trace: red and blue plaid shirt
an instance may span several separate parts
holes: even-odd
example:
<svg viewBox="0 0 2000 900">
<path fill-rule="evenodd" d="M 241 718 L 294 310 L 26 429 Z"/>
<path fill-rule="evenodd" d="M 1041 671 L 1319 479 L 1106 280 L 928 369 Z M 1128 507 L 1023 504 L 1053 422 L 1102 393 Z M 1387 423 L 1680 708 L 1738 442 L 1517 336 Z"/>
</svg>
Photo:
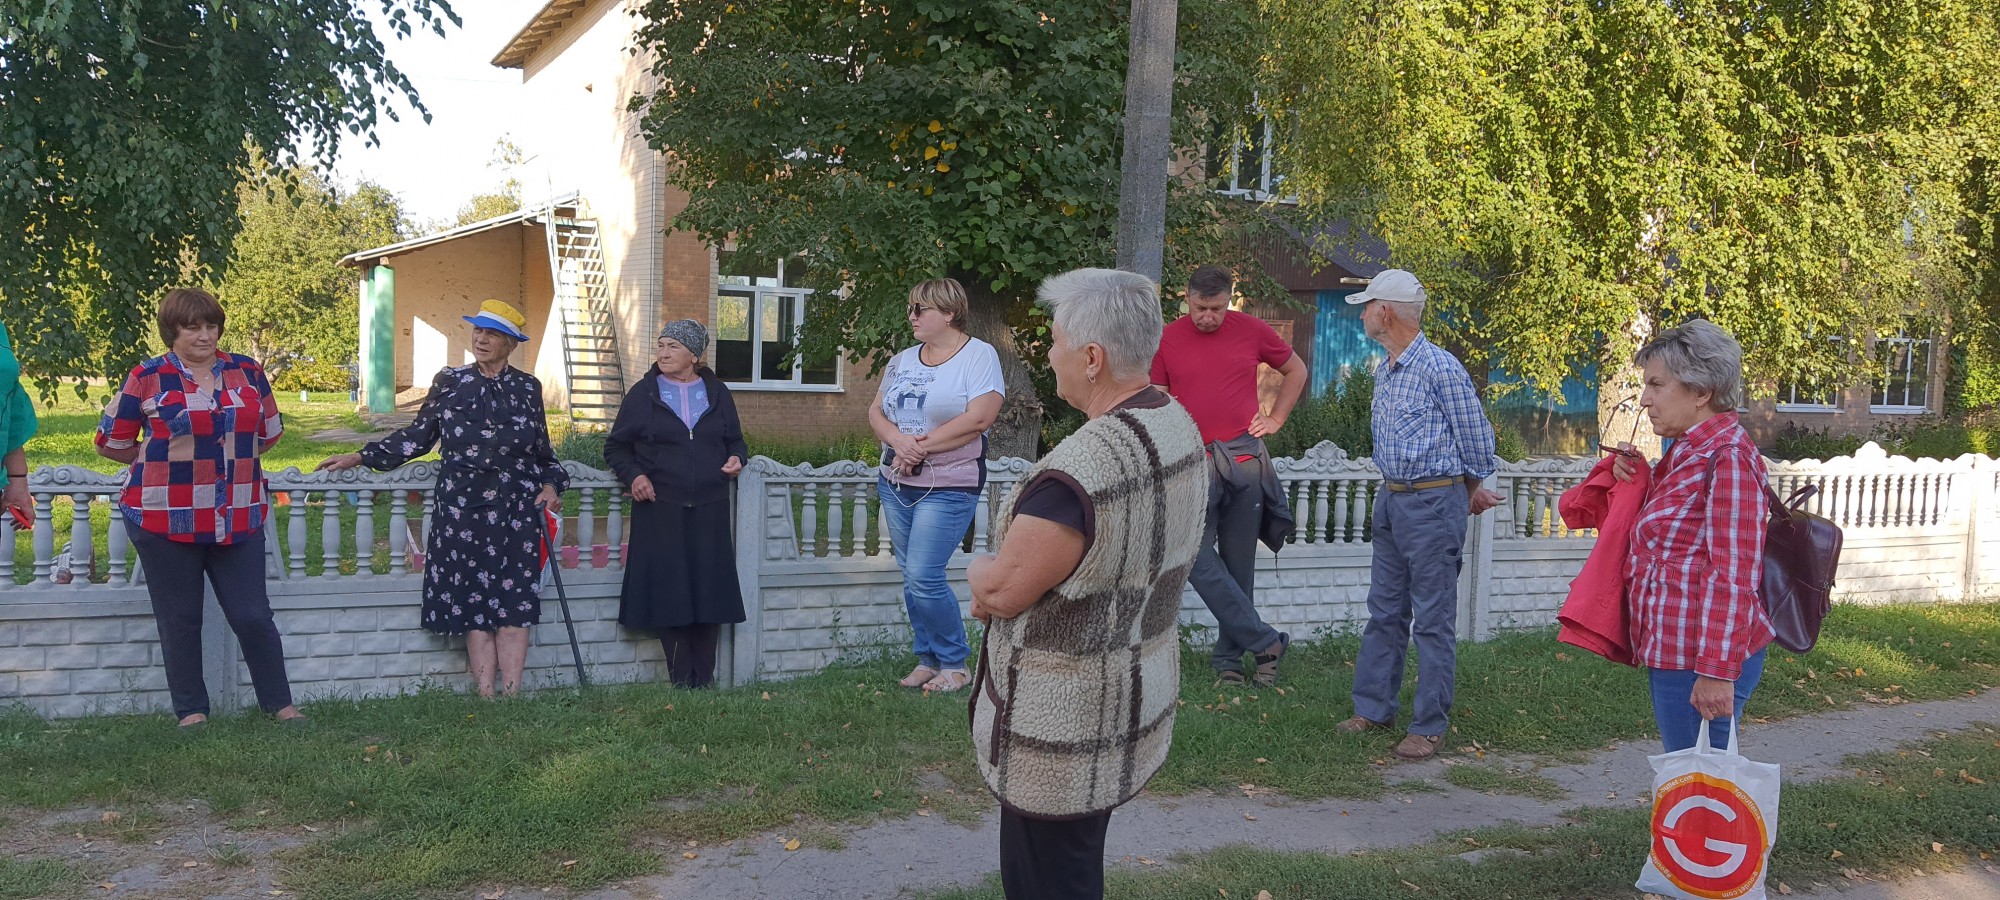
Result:
<svg viewBox="0 0 2000 900">
<path fill-rule="evenodd" d="M 1633 646 L 1640 665 L 1656 669 L 1685 670 L 1724 680 L 1736 680 L 1744 660 L 1771 642 L 1774 633 L 1758 593 L 1768 512 L 1764 488 L 1766 471 L 1761 455 L 1732 412 L 1718 414 L 1688 430 L 1654 467 L 1648 492 L 1632 530 L 1625 574 Z"/>
<path fill-rule="evenodd" d="M 249 357 L 220 352 L 213 368 L 220 389 L 202 393 L 189 369 L 172 353 L 137 365 L 108 404 L 95 438 L 96 446 L 117 450 L 143 444 L 129 472 L 120 503 L 128 522 L 149 532 L 180 542 L 228 544 L 260 534 L 267 514 L 265 480 L 259 457 L 282 436 L 282 421 L 264 369 Z"/>
</svg>

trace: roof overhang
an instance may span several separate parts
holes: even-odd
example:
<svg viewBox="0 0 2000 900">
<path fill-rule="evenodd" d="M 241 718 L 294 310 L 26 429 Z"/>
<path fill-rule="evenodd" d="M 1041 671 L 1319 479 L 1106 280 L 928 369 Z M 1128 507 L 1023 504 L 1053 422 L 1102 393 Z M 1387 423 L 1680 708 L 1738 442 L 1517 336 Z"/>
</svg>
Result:
<svg viewBox="0 0 2000 900">
<path fill-rule="evenodd" d="M 512 212 L 396 243 L 360 251 L 341 258 L 339 264 L 346 267 L 361 267 L 379 265 L 388 258 L 514 224 L 536 224 L 554 208 L 572 205 L 578 200 L 578 194 L 571 193 L 546 202 Z"/>
<path fill-rule="evenodd" d="M 591 0 L 549 0 L 509 41 L 491 61 L 491 65 L 502 68 L 523 69 L 529 59 L 591 2 Z"/>
</svg>

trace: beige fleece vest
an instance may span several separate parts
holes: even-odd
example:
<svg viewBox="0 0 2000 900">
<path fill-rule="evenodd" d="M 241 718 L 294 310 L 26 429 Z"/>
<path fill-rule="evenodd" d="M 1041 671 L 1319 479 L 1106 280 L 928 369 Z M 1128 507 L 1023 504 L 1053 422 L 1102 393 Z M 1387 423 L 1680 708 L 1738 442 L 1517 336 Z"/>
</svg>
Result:
<svg viewBox="0 0 2000 900">
<path fill-rule="evenodd" d="M 1013 620 L 994 619 L 986 632 L 971 710 L 973 742 L 982 776 L 999 799 L 1023 815 L 1053 819 L 1075 818 L 1108 810 L 1133 797 L 1164 763 L 1171 741 L 1179 688 L 1178 610 L 1203 530 L 1209 477 L 1198 429 L 1179 403 L 1155 409 L 1118 410 L 1088 422 L 1031 468 L 1022 485 L 1044 472 L 1057 471 L 1075 481 L 1090 498 L 1095 514 L 1095 540 L 1073 574 Z M 995 538 L 1002 544 L 1021 492 L 1017 490 L 1001 507 Z"/>
</svg>

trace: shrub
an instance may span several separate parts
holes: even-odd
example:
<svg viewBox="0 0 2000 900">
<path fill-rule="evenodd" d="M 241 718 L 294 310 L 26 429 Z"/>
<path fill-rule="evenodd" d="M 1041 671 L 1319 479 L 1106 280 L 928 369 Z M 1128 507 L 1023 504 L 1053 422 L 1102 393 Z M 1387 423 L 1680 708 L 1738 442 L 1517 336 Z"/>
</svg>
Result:
<svg viewBox="0 0 2000 900">
<path fill-rule="evenodd" d="M 1519 428 L 1512 421 L 1495 421 L 1490 409 L 1488 413 L 1489 421 L 1493 421 L 1496 439 L 1496 455 L 1509 462 L 1517 463 L 1528 457 L 1527 444 Z"/>
<path fill-rule="evenodd" d="M 1282 429 L 1266 441 L 1271 457 L 1299 457 L 1322 441 L 1330 441 L 1355 458 L 1370 455 L 1373 449 L 1371 407 L 1374 383 L 1372 373 L 1365 367 L 1357 366 L 1352 368 L 1334 389 L 1321 396 L 1302 397 Z"/>
<path fill-rule="evenodd" d="M 1963 418 L 1936 416 L 1924 416 L 1880 426 L 1874 437 L 1890 454 L 1914 458 L 1951 459 L 1970 453 L 1985 453 L 1991 451 L 1991 429 L 1976 427 Z"/>
<path fill-rule="evenodd" d="M 1853 454 L 1864 442 L 1864 438 L 1858 436 L 1833 434 L 1830 428 L 1823 427 L 1816 430 L 1789 424 L 1776 438 L 1770 455 L 1779 460 L 1828 459 Z"/>
<path fill-rule="evenodd" d="M 554 438 L 554 450 L 558 459 L 575 461 L 599 470 L 608 470 L 603 455 L 606 432 L 600 430 L 571 428 L 564 430 Z"/>
<path fill-rule="evenodd" d="M 752 434 L 745 435 L 751 456 L 761 455 L 787 466 L 809 463 L 819 465 L 845 460 L 858 460 L 872 463 L 878 459 L 880 451 L 879 445 L 872 434 L 860 431 L 825 438 L 801 438 Z"/>
</svg>

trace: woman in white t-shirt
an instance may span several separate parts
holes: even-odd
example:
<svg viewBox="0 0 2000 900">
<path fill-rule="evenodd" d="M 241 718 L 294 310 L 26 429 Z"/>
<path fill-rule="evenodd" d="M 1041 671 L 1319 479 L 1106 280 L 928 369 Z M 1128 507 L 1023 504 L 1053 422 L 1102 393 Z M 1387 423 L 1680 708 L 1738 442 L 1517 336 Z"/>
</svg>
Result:
<svg viewBox="0 0 2000 900">
<path fill-rule="evenodd" d="M 970 303 L 960 283 L 947 278 L 925 281 L 911 289 L 908 316 L 918 344 L 893 356 L 869 416 L 872 429 L 883 445 L 878 492 L 888 522 L 894 553 L 904 576 L 904 596 L 911 623 L 917 666 L 900 682 L 903 686 L 941 692 L 955 691 L 970 682 L 967 664 L 969 650 L 959 601 L 946 580 L 946 566 L 970 527 L 985 480 L 985 433 L 997 416 L 1005 392 L 996 349 L 964 331 Z"/>
</svg>

